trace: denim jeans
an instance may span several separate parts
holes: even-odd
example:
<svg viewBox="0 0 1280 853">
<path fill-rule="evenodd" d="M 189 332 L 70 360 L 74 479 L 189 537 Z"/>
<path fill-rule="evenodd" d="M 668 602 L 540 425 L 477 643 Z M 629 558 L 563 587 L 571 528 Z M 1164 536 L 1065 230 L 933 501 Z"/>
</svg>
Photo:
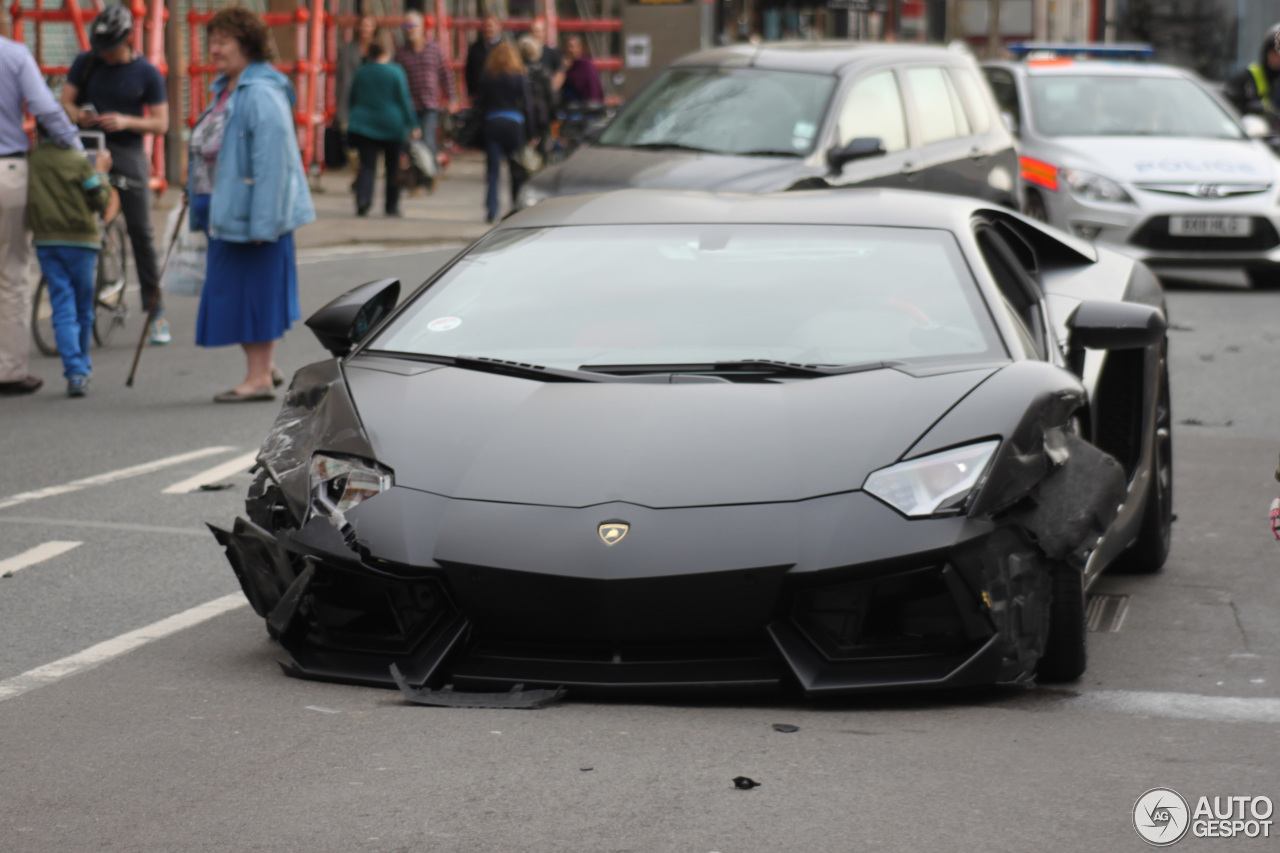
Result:
<svg viewBox="0 0 1280 853">
<path fill-rule="evenodd" d="M 438 145 L 437 134 L 439 111 L 434 109 L 424 109 L 417 112 L 423 140 L 430 150 L 433 156 L 438 155 Z"/>
<path fill-rule="evenodd" d="M 113 161 L 112 176 L 125 176 L 129 182 L 126 188 L 118 189 L 122 214 L 125 219 L 140 287 L 143 313 L 149 310 L 152 300 L 156 300 L 156 317 L 163 316 L 163 295 L 160 287 L 158 262 L 151 219 L 150 163 L 143 148 L 108 144 Z"/>
<path fill-rule="evenodd" d="M 491 118 L 484 121 L 484 141 L 486 153 L 486 175 L 487 179 L 486 208 L 487 215 L 490 221 L 496 220 L 500 209 L 498 190 L 502 162 L 515 156 L 524 145 L 524 129 L 522 123 L 503 118 Z M 518 195 L 524 176 L 523 170 L 517 168 L 509 168 L 513 203 Z"/>
<path fill-rule="evenodd" d="M 96 249 L 66 246 L 36 246 L 36 252 L 41 270 L 47 281 L 55 338 L 63 366 L 64 377 L 69 378 L 74 375 L 90 375 L 91 363 L 89 355 L 94 317 Z"/>
</svg>

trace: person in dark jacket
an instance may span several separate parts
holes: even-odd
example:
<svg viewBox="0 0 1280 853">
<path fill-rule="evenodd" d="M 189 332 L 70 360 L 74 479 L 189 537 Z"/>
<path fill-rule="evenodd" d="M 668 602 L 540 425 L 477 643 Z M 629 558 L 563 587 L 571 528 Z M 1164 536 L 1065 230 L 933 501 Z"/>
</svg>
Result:
<svg viewBox="0 0 1280 853">
<path fill-rule="evenodd" d="M 487 14 L 483 19 L 481 32 L 468 48 L 464 75 L 468 93 L 474 98 L 479 89 L 481 80 L 486 70 L 486 65 L 490 52 L 502 39 L 502 29 L 501 20 L 495 14 Z"/>
<path fill-rule="evenodd" d="M 526 36 L 520 39 L 518 43 L 521 56 L 524 61 L 532 98 L 532 126 L 528 131 L 530 138 L 538 140 L 537 145 L 538 150 L 545 160 L 548 150 L 550 122 L 554 103 L 554 95 L 552 78 L 541 62 L 544 46 L 534 38 Z"/>
<path fill-rule="evenodd" d="M 1275 127 L 1280 127 L 1280 114 L 1277 110 L 1277 90 L 1280 86 L 1280 22 L 1268 29 L 1261 47 L 1258 61 L 1253 63 L 1229 77 L 1224 86 L 1225 94 L 1241 114 L 1261 115 Z"/>
<path fill-rule="evenodd" d="M 356 180 L 357 216 L 365 216 L 372 205 L 377 156 L 381 152 L 384 158 L 386 175 L 385 211 L 388 216 L 400 216 L 398 175 L 401 152 L 410 137 L 421 137 L 417 114 L 413 108 L 407 78 L 403 68 L 389 62 L 390 57 L 381 45 L 374 43 L 368 49 L 369 61 L 360 67 L 353 78 L 349 98 L 348 136 L 359 151 L 360 168 Z"/>
<path fill-rule="evenodd" d="M 565 105 L 573 103 L 599 103 L 603 101 L 604 95 L 598 70 L 590 58 L 585 55 L 583 43 L 579 36 L 570 36 L 565 43 L 566 58 L 569 63 L 561 91 L 561 103 Z"/>
<path fill-rule="evenodd" d="M 487 183 L 486 202 L 487 222 L 494 223 L 499 212 L 498 187 L 502 161 L 513 159 L 530 139 L 529 130 L 536 127 L 529 81 L 519 55 L 509 42 L 500 42 L 490 53 L 476 93 L 475 107 L 483 118 L 483 142 L 487 157 Z M 511 173 L 511 187 L 513 203 L 518 194 L 524 177 L 522 168 L 512 168 Z"/>
</svg>

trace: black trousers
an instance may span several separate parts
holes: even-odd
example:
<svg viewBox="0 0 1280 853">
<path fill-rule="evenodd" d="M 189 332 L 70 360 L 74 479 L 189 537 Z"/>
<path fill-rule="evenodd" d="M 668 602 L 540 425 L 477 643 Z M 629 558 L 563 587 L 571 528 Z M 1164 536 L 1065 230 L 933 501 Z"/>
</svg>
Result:
<svg viewBox="0 0 1280 853">
<path fill-rule="evenodd" d="M 348 132 L 349 141 L 358 149 L 360 165 L 356 180 L 356 194 L 357 210 L 363 213 L 372 206 L 378 153 L 382 153 L 385 164 L 385 212 L 390 213 L 398 213 L 400 189 L 397 178 L 404 142 L 378 140 Z"/>
<path fill-rule="evenodd" d="M 118 189 L 122 213 L 125 219 L 140 286 L 143 312 L 150 308 L 152 300 L 156 299 L 157 317 L 163 312 L 163 303 L 159 285 L 159 273 L 151 217 L 150 164 L 142 147 L 108 146 L 113 162 L 112 174 L 125 177 L 128 182 L 127 187 Z"/>
</svg>

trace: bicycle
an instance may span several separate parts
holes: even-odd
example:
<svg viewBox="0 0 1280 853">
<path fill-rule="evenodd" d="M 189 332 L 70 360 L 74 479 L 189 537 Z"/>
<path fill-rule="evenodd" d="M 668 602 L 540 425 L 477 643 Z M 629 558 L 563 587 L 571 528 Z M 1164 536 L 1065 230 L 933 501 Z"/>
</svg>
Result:
<svg viewBox="0 0 1280 853">
<path fill-rule="evenodd" d="M 102 247 L 98 252 L 95 276 L 95 310 L 92 337 L 99 347 L 104 347 L 118 329 L 123 328 L 129 316 L 126 300 L 128 235 L 123 215 L 118 213 L 110 223 L 99 223 Z M 58 353 L 52 321 L 52 307 L 49 299 L 47 280 L 42 274 L 34 294 L 31 325 L 32 336 L 39 351 L 45 356 L 56 357 Z M 127 186 L 127 179 L 114 175 L 110 180 L 114 187 Z"/>
</svg>

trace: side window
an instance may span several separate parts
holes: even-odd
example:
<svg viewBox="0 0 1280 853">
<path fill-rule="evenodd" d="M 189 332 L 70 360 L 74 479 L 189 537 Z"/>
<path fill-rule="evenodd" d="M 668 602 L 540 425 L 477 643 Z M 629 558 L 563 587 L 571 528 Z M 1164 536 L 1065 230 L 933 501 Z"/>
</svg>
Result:
<svg viewBox="0 0 1280 853">
<path fill-rule="evenodd" d="M 999 109 L 1012 115 L 1020 127 L 1022 119 L 1016 84 L 1012 74 L 1006 70 L 994 68 L 988 68 L 984 70 Z"/>
<path fill-rule="evenodd" d="M 925 145 L 954 138 L 968 134 L 968 127 L 962 113 L 958 114 L 959 102 L 947 79 L 944 69 L 940 67 L 918 67 L 907 69 L 906 75 L 916 109 L 916 115 L 921 133 L 921 144 Z"/>
<path fill-rule="evenodd" d="M 838 118 L 838 144 L 843 147 L 855 138 L 877 137 L 882 140 L 886 152 L 898 151 L 907 148 L 907 132 L 901 94 L 894 74 L 891 70 L 872 74 L 856 82 L 846 98 Z"/>
<path fill-rule="evenodd" d="M 985 261 L 997 285 L 1009 314 L 1013 317 L 1020 334 L 1030 353 L 1041 359 L 1047 358 L 1047 342 L 1045 326 L 1036 287 L 1021 269 L 1013 251 L 991 230 L 984 228 L 976 236 Z"/>
<path fill-rule="evenodd" d="M 984 96 L 983 85 L 971 70 L 964 68 L 951 68 L 952 75 L 966 106 L 972 129 L 975 134 L 986 134 L 996 121 L 989 104 L 989 98 Z"/>
</svg>

